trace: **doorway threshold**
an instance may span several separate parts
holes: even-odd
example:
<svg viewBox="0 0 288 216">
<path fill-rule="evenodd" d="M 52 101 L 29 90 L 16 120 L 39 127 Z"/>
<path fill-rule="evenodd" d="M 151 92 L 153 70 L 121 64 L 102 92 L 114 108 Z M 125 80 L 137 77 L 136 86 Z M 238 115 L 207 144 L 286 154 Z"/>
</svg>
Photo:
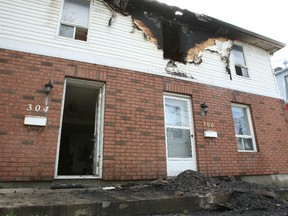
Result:
<svg viewBox="0 0 288 216">
<path fill-rule="evenodd" d="M 84 176 L 57 176 L 53 179 L 58 180 L 59 180 L 72 179 L 70 180 L 77 179 L 100 179 L 103 177 L 90 175 L 86 175 Z"/>
</svg>

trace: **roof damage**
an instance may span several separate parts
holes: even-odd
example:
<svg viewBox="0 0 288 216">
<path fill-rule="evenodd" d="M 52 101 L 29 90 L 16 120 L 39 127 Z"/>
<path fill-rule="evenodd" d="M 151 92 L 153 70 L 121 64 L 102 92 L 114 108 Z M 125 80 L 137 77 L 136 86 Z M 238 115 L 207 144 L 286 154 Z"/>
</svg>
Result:
<svg viewBox="0 0 288 216">
<path fill-rule="evenodd" d="M 133 20 L 133 27 L 143 32 L 145 39 L 149 40 L 155 44 L 159 49 L 163 50 L 163 58 L 169 60 L 168 64 L 172 62 L 176 67 L 175 62 L 180 62 L 184 64 L 192 64 L 199 65 L 202 61 L 202 53 L 206 50 L 218 54 L 225 65 L 226 70 L 232 80 L 229 65 L 229 58 L 234 40 L 239 40 L 254 45 L 263 49 L 272 54 L 285 46 L 285 44 L 265 37 L 218 20 L 204 15 L 197 14 L 187 10 L 183 10 L 177 7 L 167 5 L 154 0 L 105 0 L 106 4 L 112 12 L 112 15 L 109 24 L 110 26 L 115 18 L 115 11 L 125 15 L 131 15 Z M 180 73 L 178 71 L 174 73 Z"/>
</svg>

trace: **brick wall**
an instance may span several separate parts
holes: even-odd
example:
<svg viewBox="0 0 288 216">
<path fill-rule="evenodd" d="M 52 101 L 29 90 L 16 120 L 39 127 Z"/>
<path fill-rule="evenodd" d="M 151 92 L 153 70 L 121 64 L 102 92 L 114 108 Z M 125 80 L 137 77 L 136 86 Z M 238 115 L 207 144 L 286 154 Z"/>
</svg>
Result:
<svg viewBox="0 0 288 216">
<path fill-rule="evenodd" d="M 18 52 L 1 49 L 0 54 L 0 92 L 1 96 L 0 107 L 0 180 L 9 181 L 53 180 L 54 174 L 64 83 L 65 77 L 73 77 L 98 81 L 106 83 L 103 166 L 103 179 L 108 180 L 123 179 L 153 179 L 166 176 L 166 153 L 163 102 L 163 92 L 170 92 L 192 96 L 192 105 L 198 170 L 209 175 L 244 175 L 288 173 L 288 160 L 286 156 L 288 151 L 287 138 L 287 113 L 281 100 L 205 85 L 169 78 L 114 68 Z M 253 153 L 238 153 L 234 131 L 231 107 L 231 102 L 243 103 L 249 105 L 251 109 L 258 152 Z M 54 80 L 54 87 L 50 97 L 50 108 L 48 113 L 26 111 L 28 104 L 45 106 L 45 94 L 42 86 L 50 80 Z M 47 116 L 49 125 L 40 133 L 36 127 L 29 128 L 23 125 L 24 116 L 33 114 Z M 214 122 L 214 128 L 218 133 L 218 139 L 205 139 L 202 132 L 207 129 L 202 122 Z M 201 115 L 200 104 L 204 100 L 209 106 L 209 110 L 206 116 Z"/>
</svg>

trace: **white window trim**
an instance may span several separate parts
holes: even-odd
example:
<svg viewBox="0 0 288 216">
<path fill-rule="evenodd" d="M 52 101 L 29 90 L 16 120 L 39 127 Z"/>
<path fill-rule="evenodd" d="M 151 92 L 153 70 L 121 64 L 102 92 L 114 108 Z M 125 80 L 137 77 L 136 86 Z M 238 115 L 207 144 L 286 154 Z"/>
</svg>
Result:
<svg viewBox="0 0 288 216">
<path fill-rule="evenodd" d="M 67 40 L 83 43 L 87 43 L 89 40 L 89 33 L 90 25 L 92 17 L 91 13 L 93 10 L 92 11 L 93 4 L 93 0 L 83 0 L 89 2 L 90 2 L 89 8 L 89 12 L 88 25 L 86 26 L 78 25 L 74 23 L 71 23 L 66 21 L 62 21 L 62 17 L 64 8 L 65 0 L 62 0 L 61 11 L 59 14 L 58 26 L 57 30 L 56 35 L 57 38 Z M 68 25 L 74 27 L 74 29 L 73 38 L 66 37 L 62 36 L 59 35 L 61 24 Z M 76 27 L 87 29 L 87 40 L 85 41 L 81 40 L 77 40 L 75 39 Z"/>
<path fill-rule="evenodd" d="M 288 103 L 288 75 L 286 75 L 285 77 L 284 75 L 284 79 L 285 93 L 285 102 Z"/>
<path fill-rule="evenodd" d="M 238 138 L 250 138 L 252 139 L 253 147 L 255 149 L 251 150 L 239 150 L 237 145 L 237 148 L 238 152 L 257 152 L 256 142 L 255 140 L 255 136 L 253 128 L 252 120 L 251 116 L 250 107 L 247 105 L 235 103 L 232 103 L 231 106 L 231 110 L 232 112 L 232 107 L 235 107 L 246 108 L 248 121 L 249 126 L 251 135 L 238 135 L 235 133 L 235 129 L 234 128 L 235 137 Z M 234 119 L 233 121 L 233 127 L 234 125 Z M 233 117 L 233 112 L 232 114 L 232 119 Z"/>
<path fill-rule="evenodd" d="M 89 29 L 88 26 L 84 26 L 69 22 L 65 21 L 62 21 L 61 19 L 60 24 L 61 25 L 62 24 L 71 26 L 75 27 L 84 28 L 82 29 L 87 29 L 88 30 Z"/>
</svg>

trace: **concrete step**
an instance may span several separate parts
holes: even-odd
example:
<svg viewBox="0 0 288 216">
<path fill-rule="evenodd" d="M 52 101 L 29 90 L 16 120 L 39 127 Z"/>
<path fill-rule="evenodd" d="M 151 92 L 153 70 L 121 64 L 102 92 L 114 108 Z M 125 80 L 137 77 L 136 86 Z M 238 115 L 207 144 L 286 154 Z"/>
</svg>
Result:
<svg viewBox="0 0 288 216">
<path fill-rule="evenodd" d="M 0 189 L 0 215 L 15 215 L 19 216 L 23 215 L 68 216 L 90 216 L 95 215 L 100 216 L 104 215 L 109 216 L 118 215 L 116 216 L 163 214 L 185 212 L 190 212 L 198 210 L 210 208 L 212 203 L 221 203 L 226 202 L 229 198 L 229 194 L 221 194 L 193 195 L 170 194 L 160 190 L 152 191 L 135 191 L 117 190 L 105 191 L 99 188 L 73 189 L 63 189 L 59 190 L 43 189 L 35 189 Z"/>
</svg>

